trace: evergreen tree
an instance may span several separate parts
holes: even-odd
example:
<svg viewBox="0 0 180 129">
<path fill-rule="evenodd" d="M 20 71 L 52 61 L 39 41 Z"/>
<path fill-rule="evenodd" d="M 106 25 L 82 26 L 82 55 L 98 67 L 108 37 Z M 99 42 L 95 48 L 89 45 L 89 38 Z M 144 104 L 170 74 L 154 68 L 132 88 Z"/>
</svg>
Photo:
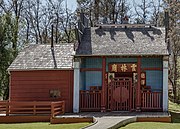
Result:
<svg viewBox="0 0 180 129">
<path fill-rule="evenodd" d="M 14 53 L 17 53 L 13 47 L 13 43 L 14 38 L 13 37 L 15 26 L 16 26 L 14 21 L 16 20 L 12 19 L 12 15 L 10 14 L 6 14 L 1 16 L 0 17 L 0 61 L 1 59 L 0 64 L 0 96 L 3 96 L 3 99 L 8 99 L 8 95 L 9 91 L 8 92 L 9 84 L 9 75 L 7 71 L 7 69 L 14 59 L 15 57 Z"/>
</svg>

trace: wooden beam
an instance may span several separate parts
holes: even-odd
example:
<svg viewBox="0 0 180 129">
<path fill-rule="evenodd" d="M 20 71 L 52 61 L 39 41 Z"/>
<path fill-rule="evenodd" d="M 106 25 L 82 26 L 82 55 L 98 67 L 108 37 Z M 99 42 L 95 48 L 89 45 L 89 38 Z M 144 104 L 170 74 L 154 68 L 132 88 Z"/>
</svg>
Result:
<svg viewBox="0 0 180 129">
<path fill-rule="evenodd" d="M 141 84 L 141 57 L 138 57 L 137 68 L 137 75 L 138 73 L 137 80 L 138 80 L 137 85 L 136 94 L 137 92 L 136 101 L 136 110 L 139 111 L 140 111 L 141 103 L 141 88 L 140 90 Z"/>
<path fill-rule="evenodd" d="M 102 71 L 102 68 L 82 68 L 81 67 L 80 72 L 89 71 Z"/>
<path fill-rule="evenodd" d="M 106 68 L 106 59 L 107 58 L 103 57 L 102 66 L 102 92 L 101 96 L 102 94 L 101 101 L 101 112 L 105 112 L 106 110 L 106 93 L 105 95 L 106 91 L 106 83 L 105 82 L 106 78 L 105 80 Z"/>
</svg>

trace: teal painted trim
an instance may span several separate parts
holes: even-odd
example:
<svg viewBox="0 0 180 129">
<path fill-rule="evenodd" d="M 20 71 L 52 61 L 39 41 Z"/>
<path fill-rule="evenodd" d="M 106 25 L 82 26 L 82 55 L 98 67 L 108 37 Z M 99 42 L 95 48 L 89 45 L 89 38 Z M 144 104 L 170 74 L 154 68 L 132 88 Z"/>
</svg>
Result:
<svg viewBox="0 0 180 129">
<path fill-rule="evenodd" d="M 85 74 L 86 76 L 85 72 L 81 72 L 80 75 L 80 90 L 85 90 L 85 76 L 86 78 Z"/>
<path fill-rule="evenodd" d="M 155 67 L 158 68 L 162 68 L 163 63 L 161 62 L 163 62 L 162 58 L 158 57 L 160 58 L 142 58 L 141 61 L 141 67 L 144 68 L 151 68 Z M 83 58 L 81 64 L 81 68 L 102 68 L 102 58 Z M 108 69 L 108 64 L 111 63 L 132 63 L 137 62 L 137 58 L 106 58 L 106 72 Z"/>
<path fill-rule="evenodd" d="M 89 87 L 92 86 L 102 86 L 102 72 L 100 71 L 88 71 L 84 72 L 81 72 L 81 84 L 80 88 L 81 86 L 80 90 L 89 90 Z"/>
<path fill-rule="evenodd" d="M 154 68 L 152 67 L 157 68 L 162 68 L 163 64 L 163 62 L 162 58 L 142 58 L 141 61 L 141 68 Z"/>
<path fill-rule="evenodd" d="M 108 72 L 108 65 L 111 63 L 133 63 L 137 62 L 137 58 L 106 58 L 106 72 Z"/>
<path fill-rule="evenodd" d="M 92 86 L 102 86 L 102 72 L 96 71 L 89 71 L 87 72 L 86 73 L 86 79 L 84 80 L 86 80 L 85 84 L 86 90 L 89 90 L 89 87 Z"/>
<path fill-rule="evenodd" d="M 163 89 L 163 71 L 148 71 L 147 69 L 146 74 L 146 84 L 147 86 L 151 86 L 152 91 L 162 91 Z"/>
<path fill-rule="evenodd" d="M 102 68 L 102 58 L 84 58 L 82 59 L 81 68 Z"/>
<path fill-rule="evenodd" d="M 81 87 L 80 85 L 81 90 L 89 90 L 89 86 L 102 86 L 102 72 L 100 71 L 88 71 L 84 72 L 81 72 Z M 146 85 L 152 87 L 152 91 L 162 91 L 163 81 L 163 72 L 161 71 L 157 71 L 147 70 L 146 73 Z M 81 67 L 84 68 L 102 68 L 102 58 L 83 58 L 82 60 Z M 162 68 L 162 58 L 142 58 L 141 61 L 142 62 L 141 67 L 144 68 L 150 68 L 154 67 L 158 68 Z M 106 71 L 108 71 L 108 67 L 109 63 L 133 63 L 137 62 L 137 58 L 106 58 Z"/>
</svg>

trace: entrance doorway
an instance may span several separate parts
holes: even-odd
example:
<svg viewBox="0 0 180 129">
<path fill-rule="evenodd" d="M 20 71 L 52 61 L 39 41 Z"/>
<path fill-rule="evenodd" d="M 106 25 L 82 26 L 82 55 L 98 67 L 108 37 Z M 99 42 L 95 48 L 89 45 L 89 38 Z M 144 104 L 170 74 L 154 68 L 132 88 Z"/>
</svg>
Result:
<svg viewBox="0 0 180 129">
<path fill-rule="evenodd" d="M 131 107 L 132 103 L 131 104 L 132 100 L 132 76 L 129 75 L 129 78 L 128 76 L 124 77 L 120 77 L 120 74 L 118 74 L 119 76 L 118 78 L 115 74 L 116 77 L 112 78 L 111 81 L 108 86 L 108 105 L 110 110 L 113 111 L 130 111 L 132 106 Z"/>
</svg>

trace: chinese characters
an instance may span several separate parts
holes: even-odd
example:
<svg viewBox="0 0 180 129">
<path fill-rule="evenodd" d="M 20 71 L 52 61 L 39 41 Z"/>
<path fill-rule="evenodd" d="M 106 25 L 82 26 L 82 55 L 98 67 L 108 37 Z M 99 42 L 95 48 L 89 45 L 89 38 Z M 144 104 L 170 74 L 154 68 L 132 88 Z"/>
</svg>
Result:
<svg viewBox="0 0 180 129">
<path fill-rule="evenodd" d="M 110 71 L 113 72 L 137 72 L 137 65 L 135 64 L 130 63 L 128 64 L 114 64 L 110 65 Z"/>
</svg>

